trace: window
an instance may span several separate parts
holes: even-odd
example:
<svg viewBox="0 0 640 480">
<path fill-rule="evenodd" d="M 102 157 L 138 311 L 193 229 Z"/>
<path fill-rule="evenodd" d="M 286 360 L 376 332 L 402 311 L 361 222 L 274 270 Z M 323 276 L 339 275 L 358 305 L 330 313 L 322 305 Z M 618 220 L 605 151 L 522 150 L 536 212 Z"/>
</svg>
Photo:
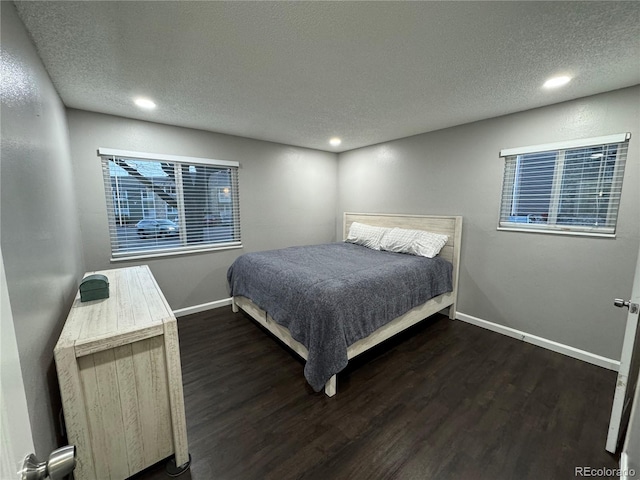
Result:
<svg viewBox="0 0 640 480">
<path fill-rule="evenodd" d="M 164 255 L 241 246 L 238 183 L 238 163 L 197 158 L 123 151 L 101 148 L 98 152 L 101 158 L 108 214 L 111 245 L 113 259 Z"/>
<path fill-rule="evenodd" d="M 620 201 L 627 149 L 630 133 L 551 144 L 502 150 L 499 155 L 505 158 L 505 166 L 499 224 L 498 229 L 505 230 L 537 231 L 611 236 L 615 235 L 618 208 Z"/>
</svg>

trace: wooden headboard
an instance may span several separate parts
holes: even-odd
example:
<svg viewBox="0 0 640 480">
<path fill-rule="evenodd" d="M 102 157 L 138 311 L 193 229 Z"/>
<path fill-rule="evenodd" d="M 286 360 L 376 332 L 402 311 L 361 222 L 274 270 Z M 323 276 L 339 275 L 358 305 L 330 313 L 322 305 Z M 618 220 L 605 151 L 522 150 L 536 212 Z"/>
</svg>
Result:
<svg viewBox="0 0 640 480">
<path fill-rule="evenodd" d="M 343 240 L 346 239 L 351 223 L 357 222 L 375 226 L 404 228 L 429 231 L 435 233 L 448 235 L 448 241 L 441 251 L 439 255 L 453 264 L 453 283 L 454 293 L 457 297 L 462 228 L 462 216 L 409 215 L 405 214 L 377 214 L 344 212 Z"/>
</svg>

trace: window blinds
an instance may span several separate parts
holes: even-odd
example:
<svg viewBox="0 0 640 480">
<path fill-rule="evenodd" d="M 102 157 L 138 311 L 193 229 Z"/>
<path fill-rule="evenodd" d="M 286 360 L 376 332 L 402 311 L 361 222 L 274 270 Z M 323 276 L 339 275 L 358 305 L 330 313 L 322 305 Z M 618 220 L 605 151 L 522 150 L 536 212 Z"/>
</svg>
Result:
<svg viewBox="0 0 640 480">
<path fill-rule="evenodd" d="M 543 146 L 504 150 L 500 154 L 506 154 L 499 224 L 500 229 L 539 230 L 556 232 L 585 233 L 611 235 L 615 234 L 623 181 L 629 134 L 616 135 Z M 564 148 L 552 149 L 547 147 L 559 145 Z M 610 143 L 598 143 L 604 140 Z"/>
<path fill-rule="evenodd" d="M 134 152 L 100 149 L 109 223 L 109 232 L 113 258 L 170 254 L 185 251 L 190 252 L 214 248 L 236 247 L 241 246 L 238 173 L 239 164 L 235 162 Z"/>
</svg>

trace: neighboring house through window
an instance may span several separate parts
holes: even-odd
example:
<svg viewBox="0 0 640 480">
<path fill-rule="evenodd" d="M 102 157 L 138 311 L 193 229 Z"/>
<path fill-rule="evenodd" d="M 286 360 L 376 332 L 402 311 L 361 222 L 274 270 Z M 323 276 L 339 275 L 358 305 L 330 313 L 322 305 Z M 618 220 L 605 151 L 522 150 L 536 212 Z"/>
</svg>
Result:
<svg viewBox="0 0 640 480">
<path fill-rule="evenodd" d="M 225 248 L 241 247 L 238 181 L 238 162 L 233 162 L 198 158 L 124 151 L 102 148 L 98 152 L 102 160 L 111 245 L 112 259 L 162 255 Z"/>
<path fill-rule="evenodd" d="M 502 197 L 498 229 L 615 236 L 618 208 L 620 203 L 628 143 L 630 133 L 503 150 L 499 154 L 505 159 Z"/>
</svg>

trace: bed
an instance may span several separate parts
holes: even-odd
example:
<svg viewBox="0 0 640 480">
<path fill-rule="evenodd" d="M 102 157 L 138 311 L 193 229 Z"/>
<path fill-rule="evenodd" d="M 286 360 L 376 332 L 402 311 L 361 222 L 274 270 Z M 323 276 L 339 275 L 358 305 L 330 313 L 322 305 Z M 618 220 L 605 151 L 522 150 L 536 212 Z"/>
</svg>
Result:
<svg viewBox="0 0 640 480">
<path fill-rule="evenodd" d="M 238 257 L 228 272 L 233 312 L 241 309 L 293 350 L 306 361 L 304 375 L 316 392 L 323 388 L 327 396 L 335 396 L 337 389 L 336 374 L 354 357 L 437 312 L 448 309 L 449 318 L 454 318 L 458 286 L 462 221 L 461 216 L 445 216 L 344 213 L 343 240 L 354 222 L 371 226 L 420 230 L 447 235 L 446 244 L 434 259 L 399 253 L 373 250 L 362 246 L 344 242 L 250 253 Z"/>
</svg>

